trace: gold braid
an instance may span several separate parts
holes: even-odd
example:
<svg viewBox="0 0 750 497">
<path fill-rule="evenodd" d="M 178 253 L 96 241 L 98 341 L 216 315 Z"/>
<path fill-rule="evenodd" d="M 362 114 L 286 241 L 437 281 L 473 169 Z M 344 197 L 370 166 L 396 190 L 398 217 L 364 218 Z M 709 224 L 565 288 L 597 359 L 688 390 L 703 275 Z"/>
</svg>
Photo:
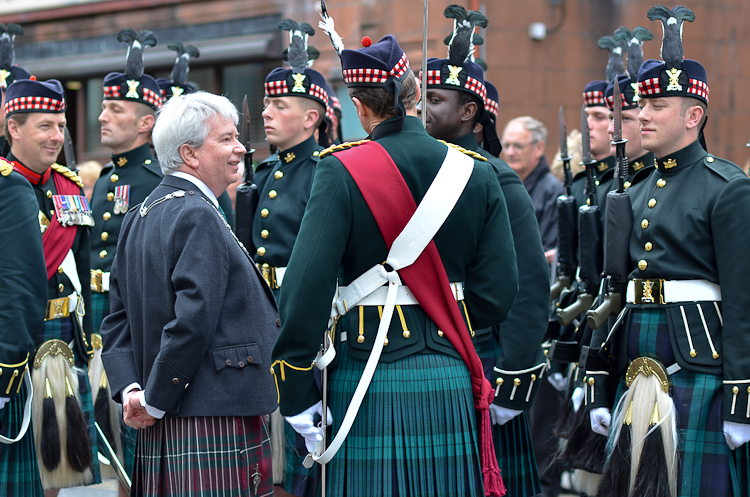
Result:
<svg viewBox="0 0 750 497">
<path fill-rule="evenodd" d="M 84 186 L 83 182 L 81 177 L 77 175 L 77 174 L 66 167 L 56 163 L 51 166 L 54 171 L 55 171 L 75 183 L 81 188 L 85 187 Z"/>
<path fill-rule="evenodd" d="M 371 141 L 366 139 L 362 140 L 353 142 L 348 142 L 337 145 L 334 145 L 328 148 L 327 148 L 320 152 L 319 157 L 323 157 L 326 155 L 339 151 L 354 147 L 369 141 Z"/>
<path fill-rule="evenodd" d="M 477 160 L 486 162 L 489 160 L 480 154 L 474 151 L 469 150 L 457 145 L 441 140 L 436 140 L 459 151 Z"/>
</svg>

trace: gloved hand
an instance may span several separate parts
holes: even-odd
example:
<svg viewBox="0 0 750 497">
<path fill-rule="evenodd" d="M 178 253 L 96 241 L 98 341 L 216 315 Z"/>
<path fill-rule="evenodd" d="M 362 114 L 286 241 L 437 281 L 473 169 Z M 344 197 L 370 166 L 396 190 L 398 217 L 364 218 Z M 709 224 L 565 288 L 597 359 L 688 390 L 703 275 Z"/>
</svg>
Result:
<svg viewBox="0 0 750 497">
<path fill-rule="evenodd" d="M 730 450 L 734 450 L 744 444 L 750 441 L 750 424 L 739 423 L 730 421 L 723 421 L 723 431 L 726 442 Z"/>
<path fill-rule="evenodd" d="M 572 400 L 574 411 L 577 412 L 581 407 L 584 395 L 583 387 L 576 387 L 572 395 Z"/>
<path fill-rule="evenodd" d="M 557 372 L 548 376 L 547 378 L 550 383 L 556 390 L 561 392 L 566 390 L 567 386 L 567 381 L 561 372 Z"/>
<path fill-rule="evenodd" d="M 0 410 L 5 407 L 5 405 L 11 400 L 8 398 L 0 397 Z"/>
<path fill-rule="evenodd" d="M 524 411 L 520 410 L 515 410 L 507 408 L 502 407 L 494 404 L 490 404 L 490 414 L 491 420 L 493 425 L 503 425 L 514 418 L 519 415 Z"/>
<path fill-rule="evenodd" d="M 318 402 L 304 411 L 294 416 L 286 416 L 285 418 L 295 431 L 305 438 L 305 443 L 309 453 L 313 453 L 320 447 L 315 445 L 323 442 L 323 427 L 319 427 L 314 424 L 313 418 L 316 413 L 322 415 L 322 400 Z M 332 417 L 330 409 L 328 407 L 326 419 L 327 425 L 332 425 Z"/>
<path fill-rule="evenodd" d="M 611 421 L 611 414 L 610 409 L 602 407 L 593 409 L 589 412 L 591 425 L 592 430 L 596 433 L 607 437 L 609 434 L 609 429 Z"/>
</svg>

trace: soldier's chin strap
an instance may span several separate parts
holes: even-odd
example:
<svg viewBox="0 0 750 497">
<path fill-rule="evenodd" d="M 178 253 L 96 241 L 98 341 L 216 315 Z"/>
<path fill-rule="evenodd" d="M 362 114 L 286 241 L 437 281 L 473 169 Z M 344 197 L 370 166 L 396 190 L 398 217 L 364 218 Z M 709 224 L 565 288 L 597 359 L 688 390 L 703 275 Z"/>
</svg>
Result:
<svg viewBox="0 0 750 497">
<path fill-rule="evenodd" d="M 498 157 L 502 151 L 502 146 L 497 134 L 495 124 L 492 120 L 487 111 L 482 111 L 482 114 L 479 120 L 483 127 L 482 135 L 483 133 L 483 147 L 493 156 Z"/>
<path fill-rule="evenodd" d="M 372 140 L 376 140 L 394 133 L 402 131 L 406 115 L 406 111 L 404 103 L 400 96 L 402 85 L 402 81 L 395 77 L 391 77 L 386 83 L 384 87 L 388 92 L 394 95 L 394 110 L 396 117 L 387 120 L 378 125 L 372 132 L 368 138 Z"/>
<path fill-rule="evenodd" d="M 699 142 L 705 151 L 708 152 L 704 132 L 708 119 L 708 115 L 705 115 L 705 119 L 703 124 L 699 133 Z"/>
</svg>

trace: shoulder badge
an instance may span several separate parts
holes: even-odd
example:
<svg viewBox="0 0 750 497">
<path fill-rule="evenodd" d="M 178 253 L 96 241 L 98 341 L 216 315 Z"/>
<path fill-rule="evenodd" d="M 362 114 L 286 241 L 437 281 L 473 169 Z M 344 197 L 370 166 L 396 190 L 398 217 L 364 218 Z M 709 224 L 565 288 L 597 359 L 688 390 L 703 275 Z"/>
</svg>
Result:
<svg viewBox="0 0 750 497">
<path fill-rule="evenodd" d="M 11 163 L 4 159 L 0 158 L 0 175 L 6 177 L 10 175 L 13 169 L 13 167 Z"/>
<path fill-rule="evenodd" d="M 322 158 L 332 153 L 354 147 L 362 144 L 366 142 L 371 141 L 366 139 L 362 140 L 353 142 L 348 142 L 337 145 L 332 146 L 323 150 L 319 152 L 319 157 Z"/>
<path fill-rule="evenodd" d="M 476 152 L 472 151 L 451 143 L 441 140 L 436 140 L 463 153 L 475 159 L 480 161 L 487 162 L 487 158 Z"/>
<path fill-rule="evenodd" d="M 66 167 L 56 163 L 55 163 L 50 167 L 56 172 L 62 175 L 73 182 L 77 184 L 80 188 L 84 187 L 83 181 L 77 174 Z"/>
</svg>

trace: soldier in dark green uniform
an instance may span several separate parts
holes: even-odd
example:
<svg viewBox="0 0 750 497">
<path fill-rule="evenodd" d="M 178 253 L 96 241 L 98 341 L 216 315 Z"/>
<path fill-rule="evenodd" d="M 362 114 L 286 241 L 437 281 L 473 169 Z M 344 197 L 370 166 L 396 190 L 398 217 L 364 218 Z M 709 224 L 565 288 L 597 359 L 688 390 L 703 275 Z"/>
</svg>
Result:
<svg viewBox="0 0 750 497">
<path fill-rule="evenodd" d="M 510 315 L 503 324 L 491 328 L 475 329 L 472 341 L 483 363 L 486 377 L 496 385 L 498 380 L 511 385 L 517 377 L 527 386 L 531 377 L 543 378 L 543 358 L 540 346 L 547 327 L 549 307 L 549 291 L 548 268 L 531 199 L 519 177 L 505 162 L 477 145 L 474 130 L 484 114 L 486 89 L 482 67 L 467 59 L 468 53 L 456 53 L 461 48 L 450 45 L 448 59 L 429 59 L 427 66 L 427 89 L 425 101 L 427 133 L 433 137 L 481 154 L 492 165 L 506 200 L 516 253 L 519 278 L 519 292 Z M 498 418 L 493 430 L 495 449 L 509 497 L 538 495 L 542 491 L 529 429 L 527 413 L 542 381 L 538 381 L 532 395 L 510 398 L 511 389 L 499 390 L 505 395 L 498 395 L 495 399 L 496 406 L 504 411 L 504 416 Z M 484 126 L 483 131 L 483 142 L 491 142 L 486 137 L 486 131 L 495 132 L 494 127 Z M 457 70 L 457 77 L 450 79 Z M 524 334 L 516 333 L 523 328 Z"/>
<path fill-rule="evenodd" d="M 613 361 L 612 369 L 589 375 L 589 401 L 592 429 L 609 437 L 613 453 L 606 466 L 600 489 L 621 488 L 642 496 L 646 487 L 656 495 L 747 495 L 746 456 L 750 430 L 750 365 L 746 353 L 750 338 L 750 325 L 746 317 L 750 296 L 746 289 L 750 268 L 745 261 L 750 238 L 745 214 L 750 208 L 750 181 L 738 166 L 707 153 L 701 138 L 709 97 L 706 71 L 699 62 L 684 58 L 681 37 L 684 22 L 696 17 L 688 8 L 652 7 L 648 18 L 661 20 L 664 31 L 661 61 L 647 60 L 640 68 L 638 84 L 642 146 L 656 155 L 656 171 L 630 186 L 634 224 L 629 246 L 632 265 L 625 313 L 607 337 L 595 336 L 591 344 L 605 343 L 600 355 Z M 630 451 L 619 435 L 628 431 L 633 445 L 643 447 L 640 461 L 633 461 L 631 468 L 650 469 L 633 475 L 616 454 Z M 606 373 L 621 377 L 619 391 L 607 391 Z M 626 474 L 624 482 L 611 475 Z M 654 436 L 664 441 L 653 445 Z M 617 406 L 611 419 L 608 410 Z M 646 436 L 647 428 L 659 425 Z"/>
<path fill-rule="evenodd" d="M 44 488 L 50 490 L 100 482 L 92 401 L 87 373 L 89 355 L 93 353 L 91 346 L 91 315 L 85 312 L 90 296 L 88 282 L 90 263 L 89 228 L 94 222 L 90 208 L 82 191 L 83 183 L 75 173 L 54 162 L 62 148 L 66 106 L 62 85 L 57 81 L 18 80 L 8 87 L 4 109 L 6 117 L 6 135 L 11 146 L 9 161 L 32 185 L 38 204 L 38 223 L 41 230 L 48 283 L 47 287 L 45 325 L 35 338 L 37 348 L 32 375 L 35 390 L 34 403 L 35 417 L 42 420 L 35 433 L 38 463 Z"/>
<path fill-rule="evenodd" d="M 3 304 L 0 313 L 0 414 L 0 436 L 4 437 L 3 442 L 21 437 L 14 443 L 0 443 L 0 495 L 21 495 L 27 497 L 42 497 L 43 493 L 38 466 L 32 424 L 23 434 L 24 408 L 30 393 L 26 380 L 33 360 L 36 338 L 44 326 L 47 292 L 47 282 L 42 241 L 39 230 L 37 203 L 32 186 L 21 174 L 14 172 L 11 164 L 0 157 L 0 237 L 3 241 L 5 255 L 0 260 L 0 300 Z"/>
</svg>

